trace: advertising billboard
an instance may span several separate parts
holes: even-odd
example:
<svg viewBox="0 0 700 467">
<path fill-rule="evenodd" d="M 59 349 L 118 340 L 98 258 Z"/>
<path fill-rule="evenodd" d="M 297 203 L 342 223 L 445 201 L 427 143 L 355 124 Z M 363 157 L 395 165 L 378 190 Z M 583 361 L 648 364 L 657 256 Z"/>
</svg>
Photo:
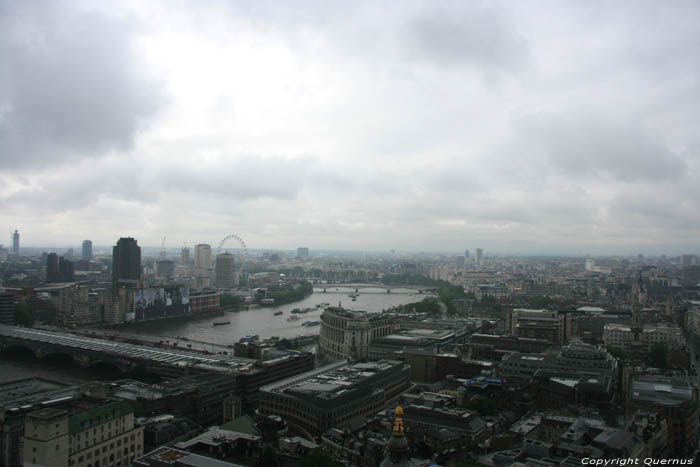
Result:
<svg viewBox="0 0 700 467">
<path fill-rule="evenodd" d="M 135 291 L 134 302 L 134 317 L 136 321 L 162 318 L 176 316 L 185 315 L 190 313 L 189 299 L 189 289 L 186 287 L 163 287 L 159 288 L 149 288 L 139 289 Z"/>
</svg>

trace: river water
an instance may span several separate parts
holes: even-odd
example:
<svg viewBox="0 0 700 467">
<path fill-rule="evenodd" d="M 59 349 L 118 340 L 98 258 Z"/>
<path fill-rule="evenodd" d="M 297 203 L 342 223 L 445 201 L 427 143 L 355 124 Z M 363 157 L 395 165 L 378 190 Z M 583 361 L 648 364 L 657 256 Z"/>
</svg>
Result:
<svg viewBox="0 0 700 467">
<path fill-rule="evenodd" d="M 318 321 L 324 307 L 315 308 L 318 304 L 327 303 L 336 307 L 339 303 L 346 309 L 378 312 L 399 305 L 417 302 L 428 296 L 415 293 L 407 289 L 392 289 L 391 294 L 381 290 L 361 291 L 354 302 L 348 295 L 353 290 L 329 285 L 325 294 L 320 288 L 303 300 L 275 307 L 253 308 L 247 311 L 225 312 L 223 316 L 168 320 L 157 320 L 127 325 L 117 330 L 109 329 L 108 333 L 147 335 L 172 341 L 184 337 L 191 341 L 204 342 L 221 345 L 230 345 L 249 334 L 258 334 L 262 339 L 274 336 L 290 338 L 301 336 L 318 334 L 321 326 L 305 327 L 300 324 L 306 321 Z M 36 359 L 31 354 L 11 352 L 0 352 L 0 383 L 35 376 L 71 383 L 93 380 L 109 380 L 121 376 L 99 373 L 93 368 L 83 368 L 72 362 L 64 359 Z M 297 321 L 287 321 L 287 317 L 294 316 L 289 312 L 295 308 L 314 308 L 314 311 L 297 315 L 301 318 Z M 216 326 L 212 323 L 230 321 L 230 324 Z M 275 311 L 283 311 L 282 315 L 274 316 Z M 184 340 L 179 345 L 185 346 Z"/>
<path fill-rule="evenodd" d="M 279 306 L 267 307 L 251 307 L 248 311 L 225 312 L 223 316 L 214 316 L 182 320 L 159 320 L 143 322 L 128 325 L 120 329 L 119 333 L 156 336 L 172 339 L 185 337 L 189 340 L 225 345 L 230 345 L 247 335 L 258 334 L 262 339 L 275 336 L 282 338 L 292 338 L 300 336 L 315 335 L 319 333 L 320 326 L 301 326 L 306 321 L 318 321 L 324 308 L 316 306 L 326 303 L 336 307 L 339 303 L 346 309 L 380 312 L 393 306 L 417 302 L 423 299 L 426 295 L 417 294 L 408 289 L 398 289 L 388 293 L 379 290 L 361 291 L 354 302 L 348 295 L 352 290 L 340 287 L 332 286 L 324 294 L 320 288 L 303 300 Z M 307 313 L 297 315 L 300 319 L 296 321 L 286 321 L 292 315 L 290 311 L 296 308 L 315 308 Z M 223 325 L 214 325 L 214 322 L 227 322 L 231 323 Z M 282 315 L 274 315 L 278 311 L 283 311 Z"/>
</svg>

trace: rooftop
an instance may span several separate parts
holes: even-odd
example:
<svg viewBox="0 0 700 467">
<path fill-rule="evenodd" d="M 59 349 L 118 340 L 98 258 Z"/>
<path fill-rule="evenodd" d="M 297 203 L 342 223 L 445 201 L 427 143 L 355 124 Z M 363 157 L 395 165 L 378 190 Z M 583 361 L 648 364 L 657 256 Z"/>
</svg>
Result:
<svg viewBox="0 0 700 467">
<path fill-rule="evenodd" d="M 261 391 L 284 393 L 295 393 L 312 394 L 324 398 L 333 398 L 349 390 L 355 385 L 377 374 L 403 364 L 399 361 L 389 360 L 382 360 L 373 362 L 351 364 L 346 361 L 339 361 L 293 377 L 262 387 Z"/>
<path fill-rule="evenodd" d="M 633 379 L 632 386 L 632 396 L 635 401 L 651 403 L 658 405 L 669 406 L 675 406 L 693 400 L 693 392 L 692 385 L 687 381 L 679 378 L 675 378 L 658 376 L 638 376 Z"/>
<path fill-rule="evenodd" d="M 136 460 L 134 465 L 145 466 L 151 465 L 151 461 L 159 463 L 156 465 L 171 465 L 179 467 L 243 467 L 227 462 L 218 460 L 204 456 L 187 452 L 179 449 L 164 446 L 153 451 Z"/>
<path fill-rule="evenodd" d="M 50 395 L 60 391 L 73 392 L 77 387 L 51 380 L 40 378 L 27 378 L 8 382 L 0 384 L 0 407 L 9 407 L 14 404 L 20 404 L 35 400 L 50 398 Z"/>
</svg>

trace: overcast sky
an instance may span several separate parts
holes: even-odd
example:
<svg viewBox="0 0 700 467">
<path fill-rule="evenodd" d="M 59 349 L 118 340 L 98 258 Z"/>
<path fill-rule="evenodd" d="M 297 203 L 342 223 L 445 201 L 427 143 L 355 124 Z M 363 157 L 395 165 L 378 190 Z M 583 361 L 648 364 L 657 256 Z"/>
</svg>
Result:
<svg viewBox="0 0 700 467">
<path fill-rule="evenodd" d="M 87 237 L 97 244 L 113 245 L 120 236 L 135 236 L 142 245 L 159 245 L 164 235 L 170 247 L 203 242 L 214 244 L 230 232 L 242 236 L 251 248 L 458 251 L 480 247 L 492 252 L 637 253 L 700 252 L 700 2 L 586 1 L 439 2 L 285 1 L 77 2 L 0 0 L 0 225 L 20 231 L 24 246 L 77 245 Z"/>
</svg>

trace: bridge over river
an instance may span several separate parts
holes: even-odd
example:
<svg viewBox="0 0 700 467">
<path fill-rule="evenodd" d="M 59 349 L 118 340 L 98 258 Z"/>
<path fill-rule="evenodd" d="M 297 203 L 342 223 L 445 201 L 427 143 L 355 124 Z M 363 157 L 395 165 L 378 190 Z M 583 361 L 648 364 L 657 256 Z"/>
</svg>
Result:
<svg viewBox="0 0 700 467">
<path fill-rule="evenodd" d="M 375 290 L 384 291 L 387 293 L 391 293 L 393 291 L 415 291 L 420 294 L 437 292 L 438 288 L 434 286 L 395 285 L 388 285 L 377 283 L 324 283 L 320 284 L 314 284 L 314 289 L 315 289 L 323 293 L 330 292 L 349 292 L 347 291 L 358 293 L 365 291 L 367 292 Z"/>
<path fill-rule="evenodd" d="M 0 325 L 0 350 L 15 347 L 23 347 L 29 349 L 38 357 L 54 354 L 67 354 L 81 365 L 87 367 L 100 363 L 107 363 L 115 366 L 126 373 L 140 366 L 151 373 L 163 376 L 179 376 L 186 374 L 207 372 L 230 373 L 246 372 L 253 368 L 255 360 L 227 355 L 212 355 L 193 351 L 170 348 L 160 348 L 96 338 L 86 337 L 64 332 Z"/>
</svg>

